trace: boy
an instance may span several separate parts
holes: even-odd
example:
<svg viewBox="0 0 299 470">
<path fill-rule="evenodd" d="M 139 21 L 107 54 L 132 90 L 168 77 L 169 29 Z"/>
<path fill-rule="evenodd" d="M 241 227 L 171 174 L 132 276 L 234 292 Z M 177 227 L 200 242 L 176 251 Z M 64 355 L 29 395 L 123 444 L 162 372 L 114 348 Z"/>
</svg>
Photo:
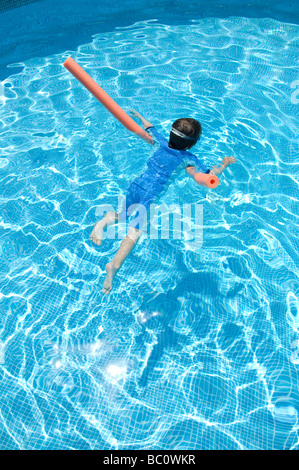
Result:
<svg viewBox="0 0 299 470">
<path fill-rule="evenodd" d="M 225 157 L 220 167 L 215 166 L 210 170 L 194 155 L 187 151 L 195 145 L 200 138 L 202 131 L 201 125 L 197 120 L 190 118 L 182 118 L 177 120 L 173 123 L 168 142 L 162 135 L 158 133 L 154 126 L 137 112 L 132 110 L 132 114 L 136 117 L 140 119 L 146 131 L 150 130 L 153 137 L 160 145 L 154 154 L 148 159 L 146 172 L 134 180 L 130 185 L 128 189 L 128 193 L 124 207 L 120 213 L 112 212 L 107 212 L 101 221 L 96 223 L 90 236 L 91 240 L 99 246 L 101 244 L 103 236 L 103 229 L 119 220 L 125 220 L 134 210 L 138 209 L 139 213 L 138 217 L 132 221 L 127 235 L 123 240 L 113 260 L 106 265 L 106 270 L 107 274 L 104 283 L 102 292 L 107 294 L 111 291 L 113 278 L 121 266 L 136 244 L 142 233 L 143 218 L 154 199 L 163 189 L 174 170 L 183 162 L 190 163 L 185 166 L 196 166 L 199 171 L 205 173 L 209 173 L 219 176 L 228 165 L 237 161 L 232 157 Z"/>
</svg>

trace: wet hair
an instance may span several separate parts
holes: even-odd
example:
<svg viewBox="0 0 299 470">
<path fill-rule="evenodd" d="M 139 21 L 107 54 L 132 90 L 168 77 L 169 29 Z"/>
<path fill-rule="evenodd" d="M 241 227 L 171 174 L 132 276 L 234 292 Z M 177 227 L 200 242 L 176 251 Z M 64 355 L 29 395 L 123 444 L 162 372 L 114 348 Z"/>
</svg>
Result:
<svg viewBox="0 0 299 470">
<path fill-rule="evenodd" d="M 202 128 L 200 123 L 196 120 L 192 118 L 180 118 L 173 123 L 172 127 L 177 130 L 189 137 L 193 138 L 195 140 L 189 140 L 177 135 L 170 131 L 169 142 L 169 147 L 173 148 L 177 150 L 185 150 L 186 148 L 190 148 L 194 146 L 199 138 L 202 132 Z"/>
</svg>

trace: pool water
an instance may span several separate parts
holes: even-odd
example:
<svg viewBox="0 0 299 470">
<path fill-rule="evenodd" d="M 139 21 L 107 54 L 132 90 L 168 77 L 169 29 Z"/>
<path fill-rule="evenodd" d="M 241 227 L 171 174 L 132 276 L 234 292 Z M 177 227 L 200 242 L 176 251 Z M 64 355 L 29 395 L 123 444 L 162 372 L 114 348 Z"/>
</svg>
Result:
<svg viewBox="0 0 299 470">
<path fill-rule="evenodd" d="M 10 75 L 3 80 L 0 101 L 0 199 L 0 299 L 1 317 L 0 444 L 2 449 L 298 449 L 298 366 L 299 362 L 298 255 L 298 101 L 296 93 L 298 70 L 295 59 L 299 40 L 299 26 L 267 18 L 230 17 L 197 19 L 186 25 L 171 25 L 151 19 L 97 33 L 79 48 L 45 56 L 36 56 L 10 66 Z M 199 120 L 203 128 L 202 139 L 193 150 L 209 167 L 221 163 L 224 156 L 233 155 L 238 159 L 221 177 L 221 183 L 214 191 L 196 185 L 181 168 L 160 199 L 168 206 L 172 204 L 197 203 L 203 206 L 203 245 L 196 250 L 185 240 L 143 238 L 116 277 L 111 295 L 101 294 L 106 264 L 115 254 L 121 240 L 107 238 L 99 248 L 89 240 L 99 204 L 117 205 L 119 196 L 123 196 L 130 182 L 143 171 L 152 148 L 122 127 L 62 65 L 70 55 L 127 111 L 133 107 L 151 121 L 166 138 L 174 120 L 185 115 Z"/>
</svg>

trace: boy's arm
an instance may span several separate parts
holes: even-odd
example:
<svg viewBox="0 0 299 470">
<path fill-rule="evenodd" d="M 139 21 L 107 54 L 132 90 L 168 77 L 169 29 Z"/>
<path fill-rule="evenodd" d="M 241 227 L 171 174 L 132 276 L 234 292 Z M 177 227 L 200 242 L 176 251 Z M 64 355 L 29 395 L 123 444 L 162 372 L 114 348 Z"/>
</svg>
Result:
<svg viewBox="0 0 299 470">
<path fill-rule="evenodd" d="M 232 163 L 235 163 L 236 161 L 237 160 L 233 157 L 225 157 L 222 162 L 221 166 L 220 167 L 214 166 L 210 172 L 210 174 L 218 176 Z"/>
<path fill-rule="evenodd" d="M 154 127 L 154 126 L 137 112 L 135 110 L 131 110 L 131 112 L 133 115 L 133 116 L 137 117 L 141 120 L 142 124 L 144 127 L 146 129 L 150 127 Z"/>
<path fill-rule="evenodd" d="M 225 157 L 222 162 L 221 166 L 220 167 L 214 166 L 211 171 L 207 171 L 206 173 L 213 175 L 219 176 L 224 170 L 228 166 L 232 163 L 236 163 L 236 159 L 233 157 Z M 197 167 L 195 162 L 195 165 L 187 165 L 186 170 L 190 176 L 194 177 L 196 173 L 201 172 Z"/>
</svg>

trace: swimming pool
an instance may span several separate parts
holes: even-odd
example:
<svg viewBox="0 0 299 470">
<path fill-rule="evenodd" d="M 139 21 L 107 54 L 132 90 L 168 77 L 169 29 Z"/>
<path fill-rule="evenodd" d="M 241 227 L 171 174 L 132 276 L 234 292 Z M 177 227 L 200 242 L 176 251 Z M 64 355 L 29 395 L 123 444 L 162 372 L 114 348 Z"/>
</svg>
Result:
<svg viewBox="0 0 299 470">
<path fill-rule="evenodd" d="M 175 2 L 172 10 L 153 2 L 138 15 L 129 1 L 123 3 L 126 15 L 117 3 L 112 20 L 108 2 L 99 17 L 86 10 L 97 3 L 89 0 L 81 16 L 69 15 L 65 32 L 55 26 L 55 14 L 41 21 L 41 32 L 50 26 L 51 36 L 40 33 L 33 48 L 28 42 L 30 18 L 36 18 L 53 3 L 47 0 L 0 12 L 3 23 L 12 25 L 15 17 L 24 17 L 24 30 L 14 29 L 3 38 L 7 52 L 1 62 L 0 129 L 1 234 L 0 239 L 1 374 L 0 387 L 0 444 L 2 449 L 298 449 L 298 367 L 299 361 L 298 258 L 298 63 L 296 59 L 299 28 L 289 3 L 274 2 L 272 19 L 241 2 L 241 15 L 232 15 L 233 2 L 221 2 L 222 10 L 213 3 L 179 14 L 181 6 Z M 238 162 L 224 174 L 216 191 L 198 187 L 181 170 L 163 195 L 165 205 L 195 203 L 203 206 L 203 245 L 194 251 L 186 239 L 142 240 L 117 276 L 112 293 L 108 297 L 101 294 L 105 265 L 120 244 L 118 239 L 106 239 L 100 248 L 89 241 L 98 206 L 104 202 L 115 206 L 131 180 L 143 170 L 150 150 L 146 144 L 122 127 L 61 65 L 70 55 L 125 109 L 136 108 L 166 136 L 173 121 L 185 114 L 201 121 L 204 135 L 194 151 L 210 167 L 227 155 L 235 155 Z M 57 2 L 56 25 L 64 18 L 63 5 Z M 93 27 L 92 37 L 77 44 L 81 30 L 84 35 Z M 43 56 L 45 44 L 52 41 L 54 50 Z M 63 48 L 66 31 L 70 32 L 68 46 Z"/>
</svg>

